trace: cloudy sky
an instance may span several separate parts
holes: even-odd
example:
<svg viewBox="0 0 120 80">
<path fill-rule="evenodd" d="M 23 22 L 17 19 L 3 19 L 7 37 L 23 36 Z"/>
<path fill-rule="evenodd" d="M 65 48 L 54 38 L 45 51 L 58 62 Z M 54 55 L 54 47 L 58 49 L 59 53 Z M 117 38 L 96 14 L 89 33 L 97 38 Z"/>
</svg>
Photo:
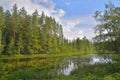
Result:
<svg viewBox="0 0 120 80">
<path fill-rule="evenodd" d="M 44 11 L 46 15 L 54 17 L 56 20 L 58 22 L 63 25 L 63 28 L 64 36 L 70 40 L 72 40 L 78 37 L 83 38 L 81 37 L 85 36 L 89 39 L 91 39 L 95 36 L 94 31 L 94 29 L 93 29 L 97 23 L 95 21 L 93 17 L 95 12 L 96 11 L 98 10 L 103 11 L 104 9 L 104 4 L 111 2 L 116 5 L 119 5 L 120 3 L 120 1 L 118 0 L 0 0 L 0 6 L 4 6 L 2 7 L 6 10 L 7 9 L 11 10 L 13 5 L 16 3 L 18 7 L 19 10 L 21 7 L 25 7 L 26 11 L 27 9 L 28 14 L 32 14 L 35 10 L 36 8 L 38 11 L 40 15 L 42 11 Z"/>
</svg>

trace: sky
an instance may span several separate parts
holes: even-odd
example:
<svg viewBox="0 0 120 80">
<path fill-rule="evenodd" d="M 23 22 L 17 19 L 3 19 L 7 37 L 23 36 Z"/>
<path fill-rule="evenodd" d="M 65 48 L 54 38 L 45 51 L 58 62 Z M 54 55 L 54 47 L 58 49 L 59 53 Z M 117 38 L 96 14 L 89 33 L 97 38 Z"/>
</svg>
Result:
<svg viewBox="0 0 120 80">
<path fill-rule="evenodd" d="M 104 11 L 105 9 L 104 5 L 110 2 L 118 6 L 120 5 L 120 1 L 118 0 L 0 0 L 0 6 L 2 6 L 6 11 L 7 9 L 11 10 L 13 5 L 16 3 L 19 9 L 23 7 L 27 10 L 28 14 L 31 14 L 37 9 L 40 15 L 43 10 L 47 16 L 52 16 L 58 22 L 63 26 L 63 31 L 64 37 L 70 40 L 73 40 L 77 38 L 77 37 L 82 38 L 85 36 L 90 40 L 95 36 L 94 29 L 94 28 L 97 24 L 93 17 L 95 12 L 98 11 Z"/>
</svg>

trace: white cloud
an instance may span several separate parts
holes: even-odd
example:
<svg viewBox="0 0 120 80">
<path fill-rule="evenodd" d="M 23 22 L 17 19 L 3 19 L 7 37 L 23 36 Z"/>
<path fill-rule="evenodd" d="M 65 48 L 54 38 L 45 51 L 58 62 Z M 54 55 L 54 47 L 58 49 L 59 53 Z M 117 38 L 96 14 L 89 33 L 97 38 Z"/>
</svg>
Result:
<svg viewBox="0 0 120 80">
<path fill-rule="evenodd" d="M 63 17 L 65 15 L 65 11 L 61 9 L 55 9 L 55 7 L 56 7 L 54 2 L 51 0 L 0 0 L 0 5 L 4 7 L 4 9 L 8 9 L 11 10 L 13 5 L 16 3 L 18 7 L 18 9 L 23 8 L 21 7 L 25 7 L 26 11 L 27 9 L 28 14 L 31 14 L 37 9 L 40 15 L 41 14 L 43 10 L 47 16 L 51 16 L 55 18 L 55 19 L 59 21 L 61 17 Z"/>
<path fill-rule="evenodd" d="M 94 28 L 96 24 L 97 24 L 95 20 L 93 19 L 92 15 L 88 15 L 86 16 L 82 16 L 75 18 L 69 19 L 65 19 L 63 23 L 62 21 L 63 25 L 63 27 L 64 37 L 68 38 L 70 40 L 76 39 L 77 37 L 82 38 L 85 36 L 90 40 L 91 38 L 95 36 L 93 26 Z"/>
<path fill-rule="evenodd" d="M 77 37 L 82 38 L 83 36 L 83 34 L 81 30 L 75 30 L 73 29 L 83 21 L 79 19 L 66 19 L 68 20 L 63 20 L 62 25 L 63 23 L 63 27 L 64 37 L 70 40 L 76 39 Z"/>
<path fill-rule="evenodd" d="M 91 26 L 89 27 L 83 28 L 79 28 L 83 33 L 85 37 L 86 35 L 87 39 L 91 40 L 93 36 L 94 37 L 95 36 L 93 27 L 95 26 Z"/>
<path fill-rule="evenodd" d="M 84 36 L 85 36 L 90 40 L 93 38 L 91 37 L 95 37 L 94 28 L 97 24 L 97 23 L 93 17 L 93 15 L 86 15 L 88 16 L 84 16 L 80 18 L 84 21 L 83 22 L 82 24 L 86 24 L 82 27 L 82 25 L 79 29 L 83 31 Z"/>
<path fill-rule="evenodd" d="M 57 9 L 52 15 L 56 20 L 57 22 L 61 22 L 61 18 L 65 15 L 65 11 L 61 9 Z"/>
</svg>

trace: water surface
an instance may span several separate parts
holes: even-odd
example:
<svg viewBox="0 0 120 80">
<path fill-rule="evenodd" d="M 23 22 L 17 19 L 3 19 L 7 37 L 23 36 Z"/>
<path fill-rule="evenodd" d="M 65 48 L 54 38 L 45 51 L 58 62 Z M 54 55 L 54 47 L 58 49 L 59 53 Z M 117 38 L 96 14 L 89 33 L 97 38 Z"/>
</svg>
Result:
<svg viewBox="0 0 120 80">
<path fill-rule="evenodd" d="M 111 58 L 113 56 L 111 54 L 107 55 L 103 54 L 100 55 L 96 54 L 93 54 L 84 56 L 81 57 L 67 58 L 61 60 L 60 67 L 58 70 L 58 74 L 60 75 L 60 74 L 64 75 L 68 75 L 66 76 L 70 75 L 71 71 L 73 71 L 73 70 L 78 68 L 79 66 L 88 65 L 89 65 L 104 64 L 113 62 Z"/>
</svg>

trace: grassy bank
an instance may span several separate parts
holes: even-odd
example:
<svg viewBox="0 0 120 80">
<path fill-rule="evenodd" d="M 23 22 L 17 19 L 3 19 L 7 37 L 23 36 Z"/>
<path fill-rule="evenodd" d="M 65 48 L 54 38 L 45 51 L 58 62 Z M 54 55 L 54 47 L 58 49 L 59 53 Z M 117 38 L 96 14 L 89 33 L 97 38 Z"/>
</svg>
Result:
<svg viewBox="0 0 120 80">
<path fill-rule="evenodd" d="M 51 58 L 55 58 L 60 57 L 58 58 L 63 57 L 67 57 L 80 56 L 85 55 L 89 53 L 90 54 L 89 52 L 85 53 L 86 52 L 75 52 L 71 53 L 65 53 L 51 54 L 43 54 L 29 55 L 9 55 L 11 56 L 7 55 L 2 55 L 0 56 L 0 60 L 7 60 L 5 61 L 9 60 L 7 61 L 12 60 L 22 59 L 20 60 L 24 59 L 22 60 L 26 59 L 29 60 L 36 59 L 40 59 Z"/>
</svg>

